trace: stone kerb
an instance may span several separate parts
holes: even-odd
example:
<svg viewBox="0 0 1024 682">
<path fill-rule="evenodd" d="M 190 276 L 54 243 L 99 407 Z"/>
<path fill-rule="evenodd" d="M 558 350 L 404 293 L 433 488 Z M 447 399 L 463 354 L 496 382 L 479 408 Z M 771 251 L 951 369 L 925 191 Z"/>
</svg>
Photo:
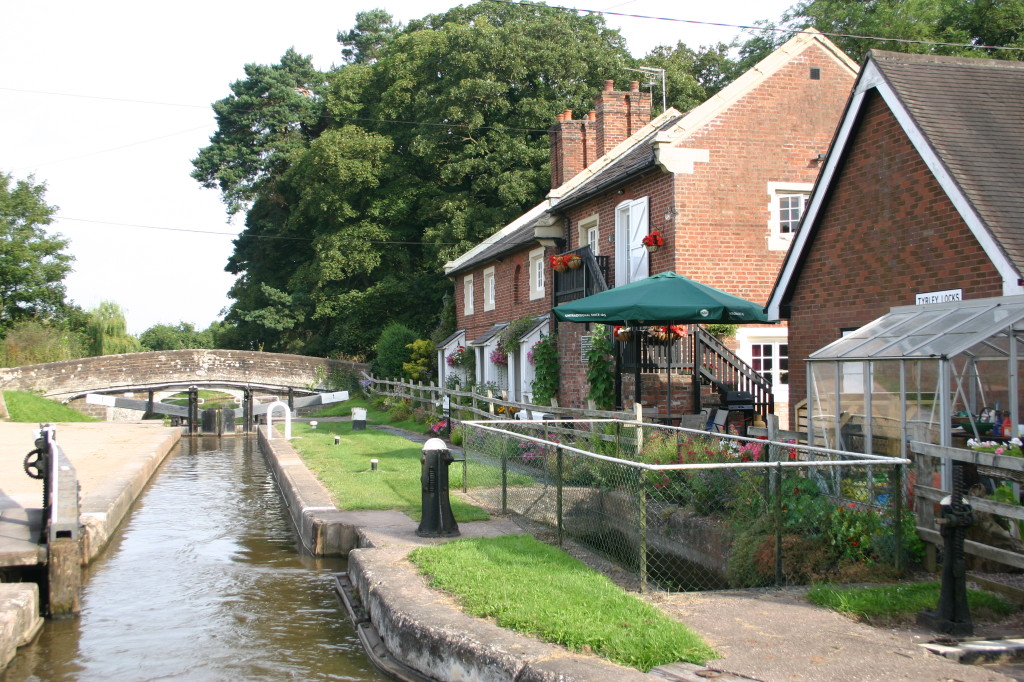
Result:
<svg viewBox="0 0 1024 682">
<path fill-rule="evenodd" d="M 304 388 L 317 388 L 337 370 L 366 369 L 366 365 L 314 357 L 253 351 L 197 350 L 157 351 L 85 358 L 59 362 L 0 369 L 0 389 L 31 391 L 51 398 L 64 400 L 91 391 L 164 384 L 193 382 L 209 384 L 220 381 L 229 383 Z"/>
</svg>

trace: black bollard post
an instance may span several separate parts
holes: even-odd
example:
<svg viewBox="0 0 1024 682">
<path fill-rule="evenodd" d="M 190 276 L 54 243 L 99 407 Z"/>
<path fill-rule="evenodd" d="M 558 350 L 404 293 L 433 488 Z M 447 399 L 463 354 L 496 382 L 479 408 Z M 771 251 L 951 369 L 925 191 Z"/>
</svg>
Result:
<svg viewBox="0 0 1024 682">
<path fill-rule="evenodd" d="M 966 502 L 961 462 L 953 462 L 953 476 L 952 495 L 941 501 L 942 516 L 938 521 L 943 539 L 943 570 L 939 603 L 936 611 L 924 611 L 918 615 L 918 623 L 943 633 L 955 636 L 968 636 L 973 634 L 973 627 L 967 602 L 966 565 L 964 554 L 964 542 L 968 528 L 973 524 L 973 510 Z"/>
<path fill-rule="evenodd" d="M 416 534 L 421 537 L 450 537 L 459 536 L 460 532 L 450 507 L 448 466 L 454 461 L 444 442 L 437 438 L 431 438 L 424 444 L 421 457 L 422 517 Z"/>
<path fill-rule="evenodd" d="M 189 435 L 196 435 L 199 430 L 198 387 L 193 385 L 188 388 L 188 407 Z"/>
</svg>

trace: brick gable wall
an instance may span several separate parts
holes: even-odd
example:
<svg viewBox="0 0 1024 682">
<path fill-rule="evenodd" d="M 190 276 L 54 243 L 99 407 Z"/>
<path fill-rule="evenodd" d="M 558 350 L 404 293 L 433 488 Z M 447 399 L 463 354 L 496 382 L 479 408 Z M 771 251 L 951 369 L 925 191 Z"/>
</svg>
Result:
<svg viewBox="0 0 1024 682">
<path fill-rule="evenodd" d="M 500 261 L 492 261 L 455 277 L 454 288 L 456 311 L 456 328 L 466 330 L 466 341 L 473 341 L 495 324 L 511 321 L 531 315 L 537 316 L 550 313 L 553 273 L 546 260 L 555 251 L 545 250 L 545 296 L 530 301 L 530 269 L 529 252 L 540 247 L 537 242 L 529 242 L 523 250 L 507 256 Z M 496 289 L 495 309 L 484 311 L 484 270 L 494 266 Z M 469 274 L 473 275 L 474 303 L 474 314 L 465 315 L 464 278 Z"/>
<path fill-rule="evenodd" d="M 892 306 L 913 304 L 915 293 L 962 288 L 965 300 L 1002 295 L 1002 279 L 879 95 L 869 94 L 859 128 L 848 144 L 845 162 L 831 189 L 828 203 L 820 214 L 814 239 L 794 287 L 790 310 L 790 388 L 792 405 L 806 397 L 806 357 L 841 336 L 841 329 L 860 327 L 887 313 Z"/>
<path fill-rule="evenodd" d="M 786 251 L 769 249 L 769 182 L 814 183 L 820 169 L 817 155 L 828 150 L 855 76 L 817 46 L 813 46 L 684 142 L 686 147 L 710 149 L 710 163 L 697 163 L 693 175 L 676 175 L 676 213 L 671 245 L 674 259 L 666 268 L 755 302 L 766 303 Z M 810 79 L 811 66 L 820 69 L 820 79 Z M 661 223 L 662 213 L 651 213 Z"/>
</svg>

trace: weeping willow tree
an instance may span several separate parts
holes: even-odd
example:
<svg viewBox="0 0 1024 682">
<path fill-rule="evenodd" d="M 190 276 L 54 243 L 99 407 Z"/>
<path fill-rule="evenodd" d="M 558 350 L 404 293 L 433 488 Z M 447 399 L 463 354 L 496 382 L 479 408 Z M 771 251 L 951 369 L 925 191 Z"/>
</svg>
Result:
<svg viewBox="0 0 1024 682">
<path fill-rule="evenodd" d="M 103 301 L 94 309 L 89 311 L 86 331 L 89 341 L 90 354 L 94 356 L 109 355 L 136 352 L 143 350 L 138 339 L 127 332 L 127 326 L 124 314 L 120 306 L 113 302 Z"/>
</svg>

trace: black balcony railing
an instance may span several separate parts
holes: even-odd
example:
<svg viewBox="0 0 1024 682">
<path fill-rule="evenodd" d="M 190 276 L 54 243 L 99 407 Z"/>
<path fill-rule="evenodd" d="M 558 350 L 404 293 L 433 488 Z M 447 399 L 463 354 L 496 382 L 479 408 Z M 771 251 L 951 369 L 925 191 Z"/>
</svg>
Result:
<svg viewBox="0 0 1024 682">
<path fill-rule="evenodd" d="M 553 291 L 554 305 L 582 298 L 608 289 L 609 267 L 609 256 L 594 256 L 591 246 L 587 245 L 565 253 L 580 255 L 583 264 L 577 269 L 568 269 L 562 272 L 554 271 L 554 286 Z"/>
</svg>

